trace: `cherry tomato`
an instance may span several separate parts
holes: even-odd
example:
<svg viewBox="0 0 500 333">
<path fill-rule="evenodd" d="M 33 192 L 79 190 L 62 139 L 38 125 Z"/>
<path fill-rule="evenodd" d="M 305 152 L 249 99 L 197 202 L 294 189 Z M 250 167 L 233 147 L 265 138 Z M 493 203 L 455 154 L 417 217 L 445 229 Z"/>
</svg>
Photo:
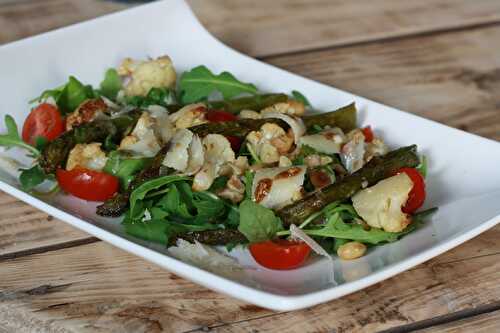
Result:
<svg viewBox="0 0 500 333">
<path fill-rule="evenodd" d="M 23 126 L 22 135 L 23 140 L 28 143 L 33 145 L 37 136 L 45 137 L 49 141 L 58 137 L 64 130 L 64 122 L 56 106 L 46 103 L 42 103 L 32 110 L 25 121 Z"/>
<path fill-rule="evenodd" d="M 371 126 L 367 126 L 362 129 L 362 131 L 366 142 L 372 142 L 374 138 L 374 134 L 371 128 Z"/>
<path fill-rule="evenodd" d="M 224 136 L 227 138 L 231 145 L 232 150 L 237 153 L 240 149 L 242 143 L 242 139 L 239 137 L 235 136 L 231 136 L 227 135 L 229 136 Z"/>
<path fill-rule="evenodd" d="M 412 181 L 414 185 L 409 194 L 408 199 L 405 205 L 401 210 L 405 213 L 410 214 L 414 212 L 423 205 L 426 197 L 425 184 L 424 178 L 422 176 L 415 168 L 403 168 L 398 170 L 397 174 L 404 172 L 409 176 Z"/>
<path fill-rule="evenodd" d="M 267 241 L 250 244 L 249 249 L 254 259 L 261 265 L 269 269 L 284 270 L 296 268 L 303 264 L 309 255 L 311 248 L 305 243 L 279 239 L 272 241 Z"/>
<path fill-rule="evenodd" d="M 225 111 L 217 110 L 208 110 L 206 114 L 206 119 L 210 122 L 221 122 L 234 121 L 238 119 L 236 116 L 231 113 Z"/>
<path fill-rule="evenodd" d="M 82 168 L 76 168 L 68 171 L 59 168 L 56 172 L 56 177 L 59 184 L 64 191 L 79 198 L 90 201 L 104 201 L 112 197 L 119 190 L 119 182 L 118 178 L 106 173 Z"/>
</svg>

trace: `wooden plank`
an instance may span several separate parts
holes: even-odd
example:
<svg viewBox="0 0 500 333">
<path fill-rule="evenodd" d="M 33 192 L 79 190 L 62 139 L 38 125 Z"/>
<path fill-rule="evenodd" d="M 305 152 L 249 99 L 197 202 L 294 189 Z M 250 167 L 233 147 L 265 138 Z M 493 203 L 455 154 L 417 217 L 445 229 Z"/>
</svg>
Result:
<svg viewBox="0 0 500 333">
<path fill-rule="evenodd" d="M 451 322 L 446 324 L 434 326 L 427 329 L 415 331 L 421 333 L 469 333 L 467 332 L 483 333 L 500 332 L 500 311 L 493 311 L 495 312 L 490 312 L 480 315 L 461 320 Z"/>
<path fill-rule="evenodd" d="M 460 32 L 450 32 L 431 36 L 417 37 L 371 44 L 271 58 L 266 60 L 277 66 L 299 74 L 392 106 L 492 139 L 500 140 L 500 96 L 498 92 L 500 88 L 500 49 L 491 47 L 500 39 L 500 26 L 496 25 L 490 27 Z"/>
<path fill-rule="evenodd" d="M 57 244 L 73 245 L 87 242 L 93 239 L 89 235 L 74 228 L 63 222 L 56 219 L 0 191 L 0 233 L 0 258 L 8 256 L 14 256 L 34 252 L 51 249 Z"/>
<path fill-rule="evenodd" d="M 2 276 L 0 287 L 0 325 L 8 328 L 15 325 L 29 325 L 34 323 L 43 331 L 53 332 L 58 330 L 81 331 L 158 332 L 162 330 L 180 332 L 197 329 L 227 332 L 281 331 L 294 332 L 332 331 L 343 332 L 371 332 L 420 321 L 437 316 L 472 308 L 499 300 L 500 292 L 497 282 L 500 278 L 500 255 L 487 255 L 465 260 L 444 263 L 434 260 L 362 291 L 310 309 L 279 314 L 240 302 L 181 279 L 155 266 L 102 242 L 90 244 L 1 262 Z"/>
<path fill-rule="evenodd" d="M 414 2 L 393 0 L 377 1 L 339 1 L 311 0 L 306 2 L 299 0 L 281 0 L 275 1 L 257 0 L 250 2 L 237 2 L 226 0 L 205 1 L 201 0 L 189 0 L 188 2 L 202 22 L 216 36 L 229 45 L 254 56 L 260 56 L 371 41 L 382 38 L 398 37 L 432 31 L 451 29 L 500 21 L 500 2 L 492 0 L 429 0 Z M 36 0 L 4 1 L 0 4 L 0 44 L 81 21 L 125 8 L 131 5 L 116 2 L 99 0 Z"/>
<path fill-rule="evenodd" d="M 243 52 L 259 56 L 265 56 L 293 51 L 299 51 L 364 42 L 384 38 L 401 36 L 439 30 L 443 30 L 466 26 L 498 21 L 500 17 L 500 2 L 492 0 L 470 1 L 437 0 L 413 1 L 388 0 L 384 1 L 331 1 L 317 0 L 313 1 L 289 0 L 276 1 L 258 0 L 247 2 L 236 2 L 229 0 L 204 1 L 200 0 L 190 0 L 189 2 L 202 22 L 220 39 L 229 45 Z"/>
</svg>

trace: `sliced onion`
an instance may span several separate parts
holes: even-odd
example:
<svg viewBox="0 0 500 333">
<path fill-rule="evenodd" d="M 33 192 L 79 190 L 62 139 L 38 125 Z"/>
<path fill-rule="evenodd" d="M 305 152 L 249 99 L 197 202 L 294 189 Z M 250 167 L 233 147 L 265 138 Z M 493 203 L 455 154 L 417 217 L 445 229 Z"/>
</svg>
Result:
<svg viewBox="0 0 500 333">
<path fill-rule="evenodd" d="M 309 246 L 313 251 L 319 255 L 324 256 L 330 259 L 332 259 L 330 255 L 326 252 L 322 246 L 320 245 L 313 239 L 309 236 L 303 232 L 304 231 L 293 224 L 290 227 L 291 237 L 295 239 L 299 239 L 301 240 Z"/>
<path fill-rule="evenodd" d="M 304 135 L 306 132 L 306 128 L 302 120 L 302 119 L 290 116 L 282 113 L 274 112 L 264 113 L 263 118 L 275 118 L 280 119 L 284 121 L 289 125 L 293 132 L 294 136 L 294 142 L 297 146 L 298 145 L 300 137 Z"/>
</svg>

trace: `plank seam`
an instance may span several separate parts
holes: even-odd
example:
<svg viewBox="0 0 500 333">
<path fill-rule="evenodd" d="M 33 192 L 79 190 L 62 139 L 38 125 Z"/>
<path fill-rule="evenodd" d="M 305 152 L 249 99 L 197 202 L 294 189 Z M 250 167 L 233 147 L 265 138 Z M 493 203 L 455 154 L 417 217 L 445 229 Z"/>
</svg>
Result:
<svg viewBox="0 0 500 333">
<path fill-rule="evenodd" d="M 494 312 L 496 311 L 500 311 L 500 301 L 466 309 L 448 314 L 439 316 L 392 328 L 385 330 L 379 331 L 379 333 L 403 333 L 412 332 L 442 325 L 461 320 L 472 318 L 481 315 Z"/>
<path fill-rule="evenodd" d="M 388 43 L 395 42 L 407 39 L 422 37 L 429 37 L 435 35 L 453 33 L 457 33 L 466 31 L 482 29 L 500 25 L 500 20 L 496 19 L 489 21 L 466 24 L 461 26 L 449 27 L 418 31 L 397 35 L 357 41 L 341 43 L 333 45 L 317 47 L 313 47 L 308 49 L 284 52 L 272 53 L 265 55 L 257 56 L 254 58 L 264 61 L 266 61 L 286 56 L 294 56 L 309 53 L 326 51 L 344 48 L 360 46 L 378 43 Z"/>
<path fill-rule="evenodd" d="M 48 252 L 57 251 L 63 249 L 85 245 L 101 241 L 101 240 L 95 237 L 89 237 L 87 238 L 81 239 L 60 243 L 44 246 L 23 250 L 0 255 L 0 263 L 5 261 L 12 260 L 22 257 L 36 254 L 40 254 Z"/>
</svg>

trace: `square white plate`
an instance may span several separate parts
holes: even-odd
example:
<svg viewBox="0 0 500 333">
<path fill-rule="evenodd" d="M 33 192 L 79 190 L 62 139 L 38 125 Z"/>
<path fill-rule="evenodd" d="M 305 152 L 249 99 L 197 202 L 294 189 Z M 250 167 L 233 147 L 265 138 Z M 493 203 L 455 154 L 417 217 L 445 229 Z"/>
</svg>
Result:
<svg viewBox="0 0 500 333">
<path fill-rule="evenodd" d="M 289 92 L 295 89 L 304 92 L 318 109 L 331 110 L 355 101 L 360 111 L 360 123 L 373 124 L 394 148 L 416 143 L 430 161 L 426 207 L 439 206 L 440 210 L 423 228 L 395 243 L 373 249 L 363 258 L 350 262 L 335 261 L 335 282 L 331 280 L 325 259 L 312 260 L 307 266 L 292 271 L 278 272 L 259 268 L 245 250 L 238 250 L 231 252 L 246 268 L 244 274 L 228 278 L 195 267 L 168 256 L 164 248 L 136 240 L 124 234 L 118 222 L 97 217 L 94 213 L 95 205 L 62 195 L 50 201 L 43 201 L 20 190 L 15 180 L 4 173 L 0 174 L 0 189 L 70 224 L 118 247 L 161 266 L 183 277 L 215 290 L 264 307 L 279 310 L 292 310 L 306 307 L 337 298 L 388 278 L 455 247 L 500 222 L 500 144 L 424 119 L 306 79 L 252 59 L 227 47 L 215 39 L 203 28 L 182 0 L 157 2 L 23 40 L 0 47 L 0 61 L 2 68 L 0 79 L 0 117 L 9 112 L 20 125 L 29 112 L 28 101 L 45 89 L 58 86 L 72 74 L 84 82 L 98 84 L 107 68 L 117 65 L 121 59 L 128 56 L 138 58 L 154 57 L 166 54 L 171 56 L 179 73 L 202 63 L 216 72 L 228 70 L 244 81 L 253 82 L 263 91 L 280 91 Z"/>
</svg>

